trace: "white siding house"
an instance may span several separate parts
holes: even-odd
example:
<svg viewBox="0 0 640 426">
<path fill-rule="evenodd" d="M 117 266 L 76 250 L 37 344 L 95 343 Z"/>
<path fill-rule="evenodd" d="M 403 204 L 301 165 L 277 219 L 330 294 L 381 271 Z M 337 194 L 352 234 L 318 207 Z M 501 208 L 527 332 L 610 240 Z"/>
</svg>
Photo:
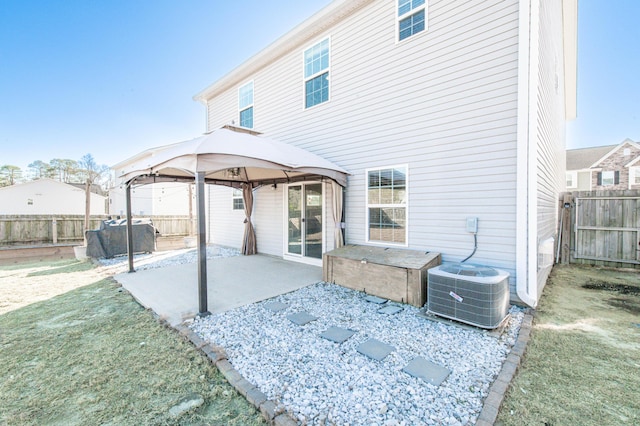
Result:
<svg viewBox="0 0 640 426">
<path fill-rule="evenodd" d="M 189 215 L 190 209 L 194 209 L 193 205 L 195 198 L 194 191 L 189 188 L 193 184 L 172 182 L 164 182 L 159 183 L 137 186 L 132 190 L 131 198 L 132 208 L 132 214 L 140 216 L 159 216 L 163 215 L 170 216 L 184 216 Z M 109 192 L 109 215 L 126 217 L 126 201 L 124 188 L 118 187 L 112 187 Z"/>
<path fill-rule="evenodd" d="M 345 243 L 407 248 L 442 253 L 444 262 L 461 261 L 474 250 L 474 237 L 465 228 L 467 217 L 478 217 L 477 250 L 471 262 L 502 268 L 510 272 L 513 298 L 535 307 L 550 270 L 557 219 L 557 198 L 565 183 L 565 120 L 575 116 L 577 0 L 499 0 L 452 1 L 448 0 L 337 0 L 194 97 L 206 106 L 208 132 L 226 125 L 241 125 L 319 155 L 351 172 L 345 192 Z M 321 252 L 333 249 L 335 222 L 332 215 L 332 186 L 325 182 L 260 187 L 256 190 L 253 217 L 260 252 L 318 264 Z M 209 226 L 211 242 L 240 246 L 245 214 L 233 210 L 233 194 L 228 188 L 210 187 L 209 192 L 211 219 Z M 299 218 L 306 219 L 306 235 L 300 235 Z"/>
<path fill-rule="evenodd" d="M 75 186 L 47 178 L 44 178 L 0 188 L 0 215 L 84 215 L 86 201 L 85 190 Z M 104 215 L 106 211 L 106 197 L 91 192 L 90 197 L 90 214 L 95 215 Z"/>
</svg>

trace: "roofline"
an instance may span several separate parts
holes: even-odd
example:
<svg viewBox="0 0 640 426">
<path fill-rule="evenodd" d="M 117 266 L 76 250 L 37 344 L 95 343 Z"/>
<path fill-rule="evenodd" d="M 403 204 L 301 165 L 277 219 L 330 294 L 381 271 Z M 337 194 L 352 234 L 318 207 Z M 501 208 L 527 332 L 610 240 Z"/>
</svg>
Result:
<svg viewBox="0 0 640 426">
<path fill-rule="evenodd" d="M 207 101 L 222 92 L 246 79 L 257 70 L 265 67 L 302 45 L 319 36 L 336 23 L 344 19 L 373 0 L 335 0 L 303 22 L 252 57 L 215 82 L 193 96 L 193 100 L 198 101 L 206 105 Z"/>
<path fill-rule="evenodd" d="M 563 27 L 564 59 L 565 117 L 568 121 L 576 118 L 577 114 L 577 59 L 578 37 L 578 0 L 563 0 L 562 6 L 563 10 Z"/>
<path fill-rule="evenodd" d="M 638 157 L 627 164 L 624 166 L 627 167 L 627 168 L 635 166 L 635 164 L 640 162 L 640 156 Z"/>
<path fill-rule="evenodd" d="M 594 163 L 592 165 L 590 168 L 596 168 L 597 165 L 608 158 L 615 152 L 619 150 L 622 147 L 627 144 L 629 144 L 633 147 L 640 150 L 640 145 L 628 138 L 616 146 L 611 149 L 607 154 Z"/>
</svg>

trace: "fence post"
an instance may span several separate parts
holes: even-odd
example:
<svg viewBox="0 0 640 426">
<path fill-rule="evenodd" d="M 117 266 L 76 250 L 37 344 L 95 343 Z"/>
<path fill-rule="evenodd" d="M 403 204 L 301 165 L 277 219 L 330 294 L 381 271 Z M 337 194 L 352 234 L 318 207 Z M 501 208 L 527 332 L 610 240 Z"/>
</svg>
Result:
<svg viewBox="0 0 640 426">
<path fill-rule="evenodd" d="M 57 243 L 58 238 L 57 231 L 57 218 L 54 217 L 52 220 L 52 234 L 53 244 L 56 245 Z"/>
<path fill-rule="evenodd" d="M 561 250 L 561 260 L 562 264 L 566 264 L 570 263 L 571 228 L 571 219 L 572 221 L 571 209 L 573 198 L 571 194 L 564 194 L 563 201 L 562 215 L 563 215 L 562 221 Z"/>
</svg>

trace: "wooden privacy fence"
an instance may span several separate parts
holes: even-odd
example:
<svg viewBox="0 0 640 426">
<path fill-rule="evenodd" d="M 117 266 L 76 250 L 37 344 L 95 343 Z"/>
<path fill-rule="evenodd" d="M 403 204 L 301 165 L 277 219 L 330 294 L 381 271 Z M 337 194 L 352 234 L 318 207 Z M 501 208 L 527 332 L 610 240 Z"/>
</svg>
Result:
<svg viewBox="0 0 640 426">
<path fill-rule="evenodd" d="M 83 240 L 84 215 L 1 215 L 0 220 L 0 245 L 46 244 L 51 243 L 56 244 L 73 243 Z M 189 216 L 151 216 L 154 225 L 160 234 L 164 236 L 185 236 L 190 234 L 192 228 Z M 109 219 L 108 215 L 91 215 L 89 229 L 98 229 L 102 221 Z"/>
<path fill-rule="evenodd" d="M 560 201 L 561 215 L 561 246 L 559 251 L 562 255 L 562 263 L 577 263 L 617 267 L 640 267 L 640 191 L 602 191 L 576 192 L 564 194 Z"/>
</svg>

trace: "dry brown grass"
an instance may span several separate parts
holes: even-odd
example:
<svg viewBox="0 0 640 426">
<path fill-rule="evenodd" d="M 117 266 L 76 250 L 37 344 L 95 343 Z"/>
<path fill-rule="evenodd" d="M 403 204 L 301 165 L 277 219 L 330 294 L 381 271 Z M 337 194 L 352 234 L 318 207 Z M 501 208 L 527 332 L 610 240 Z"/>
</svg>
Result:
<svg viewBox="0 0 640 426">
<path fill-rule="evenodd" d="M 534 319 L 531 339 L 521 367 L 511 385 L 500 412 L 498 425 L 640 425 L 640 318 L 638 309 L 640 305 L 640 276 L 638 272 L 574 266 L 558 266 L 553 271 Z"/>
<path fill-rule="evenodd" d="M 89 284 L 79 279 L 77 274 L 92 276 L 96 272 L 84 266 L 68 263 L 31 265 L 26 268 L 0 268 L 4 292 L 15 288 L 22 296 L 22 300 L 15 299 L 11 309 L 0 314 L 0 424 L 15 425 L 37 425 L 48 424 L 71 425 L 104 424 L 116 425 L 175 424 L 257 425 L 263 423 L 259 413 L 238 394 L 200 352 L 174 332 L 158 323 L 149 312 L 142 308 L 111 279 L 93 276 L 94 282 Z M 206 400 L 203 406 L 178 418 L 171 417 L 169 409 L 190 393 L 200 395 Z M 46 282 L 42 280 L 70 282 L 54 291 L 57 296 L 43 298 L 47 293 Z M 38 289 L 33 300 L 27 300 L 29 292 L 19 287 Z M 12 276 L 11 286 L 4 279 Z"/>
</svg>

